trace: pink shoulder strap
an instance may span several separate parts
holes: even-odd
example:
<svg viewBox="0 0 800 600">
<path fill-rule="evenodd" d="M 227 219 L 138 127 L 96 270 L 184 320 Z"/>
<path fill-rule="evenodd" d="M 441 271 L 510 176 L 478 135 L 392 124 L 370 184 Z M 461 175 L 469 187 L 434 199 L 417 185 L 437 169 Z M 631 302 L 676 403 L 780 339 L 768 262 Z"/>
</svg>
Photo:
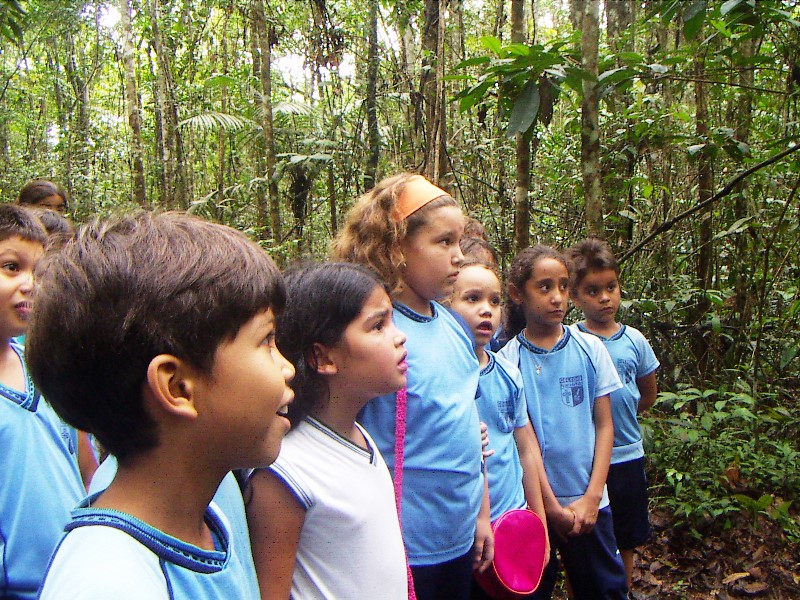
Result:
<svg viewBox="0 0 800 600">
<path fill-rule="evenodd" d="M 394 480 L 395 498 L 398 517 L 402 529 L 402 491 L 404 456 L 404 450 L 406 430 L 407 402 L 407 389 L 405 386 L 396 393 L 396 412 L 395 435 L 394 464 Z M 407 572 L 409 596 L 409 600 L 416 600 L 413 579 L 411 571 L 407 560 Z"/>
</svg>

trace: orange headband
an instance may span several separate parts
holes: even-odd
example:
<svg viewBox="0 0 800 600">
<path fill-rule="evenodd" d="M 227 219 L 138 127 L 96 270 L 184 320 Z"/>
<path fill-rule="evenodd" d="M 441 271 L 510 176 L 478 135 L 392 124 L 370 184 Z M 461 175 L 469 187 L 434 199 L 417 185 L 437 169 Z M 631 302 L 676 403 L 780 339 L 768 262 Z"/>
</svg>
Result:
<svg viewBox="0 0 800 600">
<path fill-rule="evenodd" d="M 447 192 L 436 186 L 420 175 L 413 175 L 408 179 L 402 192 L 396 201 L 395 207 L 401 221 L 406 219 L 412 214 L 433 200 L 442 196 L 450 196 Z"/>
</svg>

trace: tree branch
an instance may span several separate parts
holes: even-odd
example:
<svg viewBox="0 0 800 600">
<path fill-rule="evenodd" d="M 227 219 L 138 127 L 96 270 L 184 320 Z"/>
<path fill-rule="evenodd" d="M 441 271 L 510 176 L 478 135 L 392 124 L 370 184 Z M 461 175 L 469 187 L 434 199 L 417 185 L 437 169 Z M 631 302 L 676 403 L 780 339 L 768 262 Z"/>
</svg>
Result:
<svg viewBox="0 0 800 600">
<path fill-rule="evenodd" d="M 731 193 L 739 182 L 756 172 L 780 160 L 796 151 L 800 150 L 800 144 L 796 144 L 740 173 L 734 177 L 718 192 L 706 200 L 691 207 L 659 225 L 654 229 L 643 239 L 628 250 L 619 258 L 618 263 L 622 263 L 629 258 L 662 233 L 668 231 L 681 221 Z"/>
</svg>

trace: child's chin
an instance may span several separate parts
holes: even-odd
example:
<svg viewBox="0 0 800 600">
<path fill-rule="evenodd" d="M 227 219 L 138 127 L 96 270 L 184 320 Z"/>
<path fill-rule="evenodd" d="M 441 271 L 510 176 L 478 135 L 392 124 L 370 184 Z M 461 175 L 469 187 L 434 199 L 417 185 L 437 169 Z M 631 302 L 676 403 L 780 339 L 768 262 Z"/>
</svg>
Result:
<svg viewBox="0 0 800 600">
<path fill-rule="evenodd" d="M 476 344 L 480 346 L 484 346 L 488 344 L 491 339 L 491 334 L 479 333 L 474 333 Z"/>
</svg>

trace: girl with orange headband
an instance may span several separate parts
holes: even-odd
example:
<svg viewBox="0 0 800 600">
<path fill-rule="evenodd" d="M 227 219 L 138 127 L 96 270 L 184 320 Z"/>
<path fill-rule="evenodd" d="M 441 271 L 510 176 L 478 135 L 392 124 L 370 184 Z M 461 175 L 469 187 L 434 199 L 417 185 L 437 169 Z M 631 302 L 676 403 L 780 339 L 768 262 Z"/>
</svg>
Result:
<svg viewBox="0 0 800 600">
<path fill-rule="evenodd" d="M 402 475 L 401 525 L 416 595 L 420 599 L 469 599 L 473 568 L 486 569 L 493 557 L 493 541 L 490 526 L 488 488 L 483 475 L 480 426 L 475 400 L 480 369 L 468 333 L 438 301 L 450 296 L 463 258 L 459 245 L 464 228 L 464 217 L 458 204 L 449 194 L 418 175 L 402 174 L 381 181 L 351 209 L 346 224 L 333 245 L 333 258 L 368 265 L 382 276 L 392 291 L 394 324 L 407 335 L 408 369 L 405 448 L 396 449 L 398 405 L 395 393 L 372 399 L 360 413 L 359 421 L 368 430 L 393 473 L 402 456 L 402 473 L 394 472 L 395 482 Z"/>
</svg>

